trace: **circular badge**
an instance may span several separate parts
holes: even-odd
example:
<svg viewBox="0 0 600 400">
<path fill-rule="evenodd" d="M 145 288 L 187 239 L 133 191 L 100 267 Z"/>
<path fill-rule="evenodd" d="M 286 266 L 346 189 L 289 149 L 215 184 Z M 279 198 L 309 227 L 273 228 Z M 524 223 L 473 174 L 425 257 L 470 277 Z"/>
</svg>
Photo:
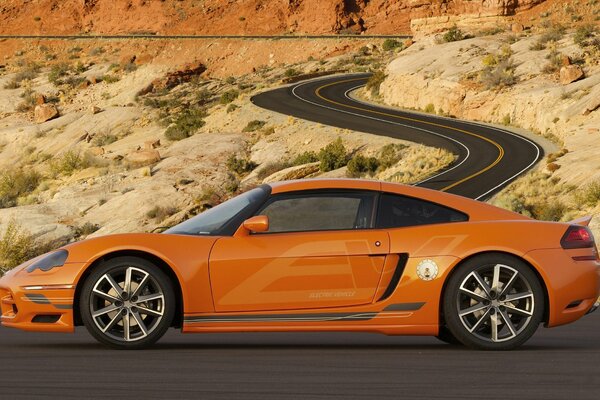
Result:
<svg viewBox="0 0 600 400">
<path fill-rule="evenodd" d="M 417 274 L 419 278 L 425 281 L 430 281 L 436 278 L 438 273 L 438 266 L 433 260 L 427 259 L 420 262 L 417 267 Z"/>
</svg>

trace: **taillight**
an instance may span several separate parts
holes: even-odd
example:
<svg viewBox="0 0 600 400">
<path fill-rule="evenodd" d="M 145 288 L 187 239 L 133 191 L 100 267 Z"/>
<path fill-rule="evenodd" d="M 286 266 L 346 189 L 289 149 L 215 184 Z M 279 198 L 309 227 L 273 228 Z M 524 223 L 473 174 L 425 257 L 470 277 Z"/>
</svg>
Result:
<svg viewBox="0 0 600 400">
<path fill-rule="evenodd" d="M 594 247 L 595 243 L 593 235 L 589 228 L 584 226 L 573 225 L 568 228 L 566 232 L 563 236 L 561 240 L 561 244 L 562 248 L 566 249 L 587 248 Z"/>
</svg>

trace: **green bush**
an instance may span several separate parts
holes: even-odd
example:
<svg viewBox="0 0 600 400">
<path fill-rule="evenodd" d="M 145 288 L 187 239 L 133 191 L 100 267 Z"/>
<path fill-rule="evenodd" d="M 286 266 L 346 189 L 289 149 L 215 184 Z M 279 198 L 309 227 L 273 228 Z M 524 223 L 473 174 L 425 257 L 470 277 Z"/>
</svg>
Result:
<svg viewBox="0 0 600 400">
<path fill-rule="evenodd" d="M 388 51 L 393 50 L 397 48 L 402 47 L 402 43 L 399 41 L 394 39 L 388 38 L 383 42 L 382 47 L 384 51 Z"/>
<path fill-rule="evenodd" d="M 231 89 L 223 93 L 220 98 L 220 103 L 223 104 L 228 104 L 234 101 L 239 96 L 239 92 L 235 89 Z"/>
<path fill-rule="evenodd" d="M 443 39 L 444 42 L 453 42 L 462 40 L 466 38 L 463 32 L 455 25 L 452 27 L 444 34 Z"/>
<path fill-rule="evenodd" d="M 163 221 L 169 217 L 177 213 L 177 208 L 171 207 L 155 206 L 146 213 L 147 218 L 155 219 L 159 223 Z"/>
<path fill-rule="evenodd" d="M 300 72 L 293 68 L 288 68 L 285 72 L 285 76 L 288 77 L 292 77 L 296 76 L 300 74 Z"/>
<path fill-rule="evenodd" d="M 370 91 L 373 96 L 375 96 L 379 95 L 380 87 L 384 80 L 385 80 L 386 76 L 384 72 L 380 70 L 377 70 L 371 75 L 367 81 L 365 88 Z"/>
<path fill-rule="evenodd" d="M 230 76 L 226 78 L 225 81 L 227 84 L 231 84 L 231 85 L 235 84 L 236 80 L 235 77 L 231 76 Z"/>
<path fill-rule="evenodd" d="M 502 88 L 514 85 L 518 81 L 514 73 L 516 68 L 510 58 L 499 61 L 494 67 L 487 67 L 482 70 L 479 77 L 480 82 L 488 89 L 495 89 Z"/>
<path fill-rule="evenodd" d="M 374 157 L 365 157 L 361 155 L 356 155 L 348 162 L 347 167 L 347 175 L 350 177 L 359 177 L 365 174 L 373 175 L 376 172 L 380 165 L 380 163 L 378 159 Z"/>
<path fill-rule="evenodd" d="M 234 111 L 240 107 L 235 104 L 229 104 L 227 108 L 226 107 L 226 112 L 229 113 L 233 112 Z"/>
<path fill-rule="evenodd" d="M 190 137 L 205 124 L 203 119 L 206 115 L 205 111 L 201 109 L 191 109 L 187 108 L 182 111 L 173 122 L 173 125 L 169 126 L 165 132 L 165 137 L 170 140 L 175 141 L 184 139 Z"/>
<path fill-rule="evenodd" d="M 101 134 L 93 137 L 92 143 L 96 146 L 105 146 L 113 143 L 117 141 L 118 140 L 117 136 L 110 134 Z"/>
<path fill-rule="evenodd" d="M 65 63 L 60 63 L 52 66 L 52 67 L 48 75 L 48 80 L 57 87 L 62 83 L 61 78 L 65 76 L 69 73 L 70 69 L 69 65 Z"/>
<path fill-rule="evenodd" d="M 587 39 L 593 37 L 596 31 L 596 27 L 590 24 L 586 24 L 577 28 L 573 39 L 575 44 L 581 47 L 585 47 L 588 43 L 587 44 Z"/>
<path fill-rule="evenodd" d="M 549 221 L 560 221 L 564 215 L 567 210 L 567 208 L 564 204 L 559 201 L 549 203 L 545 203 L 547 202 L 532 205 L 528 207 L 531 214 L 535 219 Z"/>
<path fill-rule="evenodd" d="M 559 71 L 562 65 L 562 54 L 554 49 L 545 57 L 549 62 L 542 68 L 542 72 L 547 74 L 551 74 L 555 73 Z"/>
<path fill-rule="evenodd" d="M 74 234 L 75 238 L 84 238 L 97 231 L 101 228 L 100 227 L 99 225 L 88 222 L 87 222 L 80 226 L 76 226 L 74 229 Z"/>
<path fill-rule="evenodd" d="M 400 144 L 389 144 L 384 146 L 383 146 L 379 153 L 379 160 L 381 168 L 386 169 L 394 165 L 400 161 L 401 157 L 401 151 L 407 147 L 407 146 Z"/>
<path fill-rule="evenodd" d="M 429 113 L 435 113 L 435 107 L 433 103 L 428 103 L 424 109 L 424 112 Z"/>
<path fill-rule="evenodd" d="M 35 251 L 35 243 L 33 237 L 26 231 L 13 219 L 8 222 L 0 238 L 0 276 L 11 269 L 36 256 Z"/>
<path fill-rule="evenodd" d="M 94 161 L 91 155 L 87 154 L 82 154 L 76 151 L 68 150 L 60 156 L 51 160 L 50 163 L 50 169 L 54 176 L 63 175 L 70 176 L 75 172 L 89 167 L 93 165 Z"/>
<path fill-rule="evenodd" d="M 600 201 L 600 180 L 595 182 L 591 183 L 585 187 L 580 191 L 576 193 L 575 198 L 578 206 L 580 205 L 584 205 L 588 206 L 593 207 L 597 206 Z"/>
<path fill-rule="evenodd" d="M 242 131 L 245 132 L 253 132 L 264 127 L 266 124 L 266 122 L 261 120 L 252 120 L 244 127 Z"/>
<path fill-rule="evenodd" d="M 320 162 L 320 170 L 323 172 L 331 171 L 345 166 L 348 162 L 348 153 L 346 148 L 343 143 L 341 138 L 337 138 L 336 140 L 330 143 L 319 151 L 318 157 Z"/>
<path fill-rule="evenodd" d="M 33 170 L 13 169 L 6 169 L 0 175 L 0 208 L 14 207 L 17 203 L 18 198 L 29 194 L 37 188 L 42 178 L 41 174 Z"/>
<path fill-rule="evenodd" d="M 319 157 L 318 156 L 315 152 L 311 151 L 307 151 L 305 152 L 300 154 L 293 160 L 292 164 L 295 165 L 301 165 L 315 162 L 319 161 Z"/>
<path fill-rule="evenodd" d="M 243 175 L 254 170 L 257 166 L 257 164 L 246 158 L 238 158 L 234 155 L 231 155 L 228 159 L 226 165 L 228 170 L 238 175 Z"/>
<path fill-rule="evenodd" d="M 277 161 L 273 162 L 267 164 L 258 171 L 257 178 L 262 181 L 267 177 L 277 172 L 292 166 L 290 162 L 286 160 L 281 161 Z"/>
</svg>

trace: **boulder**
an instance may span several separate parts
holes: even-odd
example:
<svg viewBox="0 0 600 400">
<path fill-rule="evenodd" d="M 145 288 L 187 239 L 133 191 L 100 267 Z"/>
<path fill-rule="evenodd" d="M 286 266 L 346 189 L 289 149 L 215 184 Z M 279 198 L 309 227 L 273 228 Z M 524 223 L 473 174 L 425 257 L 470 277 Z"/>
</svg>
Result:
<svg viewBox="0 0 600 400">
<path fill-rule="evenodd" d="M 46 103 L 46 97 L 42 94 L 37 94 L 35 98 L 35 104 L 37 105 L 41 105 Z"/>
<path fill-rule="evenodd" d="M 195 62 L 184 65 L 180 70 L 167 73 L 164 77 L 155 79 L 150 85 L 140 91 L 140 95 L 146 94 L 158 90 L 168 90 L 183 83 L 191 81 L 194 77 L 199 75 L 206 71 L 206 66 L 199 62 Z"/>
<path fill-rule="evenodd" d="M 518 23 L 514 23 L 512 24 L 511 25 L 511 32 L 516 33 L 520 33 L 524 31 L 524 27 L 522 24 Z"/>
<path fill-rule="evenodd" d="M 151 140 L 145 141 L 144 145 L 144 149 L 146 150 L 150 150 L 158 148 L 161 144 L 160 139 L 154 139 L 156 140 Z"/>
<path fill-rule="evenodd" d="M 569 56 L 565 55 L 562 55 L 561 58 L 561 65 L 564 66 L 568 66 L 572 64 L 572 62 Z"/>
<path fill-rule="evenodd" d="M 569 65 L 567 66 L 563 66 L 560 70 L 560 83 L 563 85 L 567 85 L 580 79 L 585 76 L 584 72 L 582 68 L 576 65 Z"/>
<path fill-rule="evenodd" d="M 93 105 L 89 107 L 89 113 L 93 115 L 96 114 L 100 113 L 103 110 L 100 107 Z"/>
<path fill-rule="evenodd" d="M 159 162 L 161 159 L 160 153 L 156 150 L 141 149 L 143 150 L 138 150 L 131 153 L 126 156 L 126 160 L 131 164 L 138 167 L 145 166 Z"/>
<path fill-rule="evenodd" d="M 60 115 L 56 107 L 52 104 L 42 104 L 36 106 L 34 110 L 34 119 L 36 123 L 42 123 L 57 117 Z"/>
</svg>

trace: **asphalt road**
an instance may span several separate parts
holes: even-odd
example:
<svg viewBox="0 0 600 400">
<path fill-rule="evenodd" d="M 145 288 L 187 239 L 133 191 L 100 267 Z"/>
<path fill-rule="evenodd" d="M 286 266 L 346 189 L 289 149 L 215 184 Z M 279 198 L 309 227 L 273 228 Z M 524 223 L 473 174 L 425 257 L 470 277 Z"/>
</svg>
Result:
<svg viewBox="0 0 600 400">
<path fill-rule="evenodd" d="M 252 98 L 253 103 L 261 107 L 300 118 L 334 126 L 402 139 L 447 149 L 458 156 L 454 164 L 440 174 L 418 185 L 482 200 L 487 198 L 535 165 L 543 156 L 543 149 L 531 140 L 503 129 L 481 124 L 419 113 L 414 113 L 385 108 L 357 101 L 351 97 L 352 90 L 364 85 L 368 78 L 368 74 L 334 76 L 300 83 L 259 94 Z"/>
<path fill-rule="evenodd" d="M 600 361 L 600 311 L 571 325 L 550 329 L 541 329 L 524 347 L 508 352 L 481 352 L 444 344 L 428 337 L 390 337 L 373 334 L 253 334 L 205 334 L 183 335 L 173 329 L 152 349 L 139 351 L 110 350 L 98 344 L 80 327 L 75 335 L 22 332 L 0 327 L 0 399 L 69 398 L 140 399 L 170 398 L 179 399 L 431 399 L 597 399 L 600 392 L 598 365 Z"/>
<path fill-rule="evenodd" d="M 541 329 L 526 345 L 512 352 L 481 352 L 444 344 L 431 337 L 388 337 L 375 334 L 319 333 L 205 334 L 183 335 L 173 329 L 153 348 L 141 351 L 116 351 L 101 346 L 81 327 L 74 335 L 23 332 L 0 327 L 0 399 L 71 398 L 94 398 L 261 399 L 433 399 L 442 398 L 465 399 L 597 399 L 600 387 L 597 370 L 600 359 L 600 311 L 571 325 L 552 329 Z M 257 104 L 304 118 L 339 126 L 399 137 L 455 150 L 460 157 L 451 170 L 423 184 L 440 189 L 464 181 L 446 190 L 483 199 L 539 159 L 538 147 L 499 131 L 454 120 L 442 120 L 375 108 L 364 110 L 342 108 L 355 114 L 363 114 L 376 120 L 332 110 L 344 106 L 331 103 L 315 95 L 316 87 L 333 82 L 329 79 L 279 90 L 253 98 Z M 324 98 L 355 107 L 371 107 L 350 102 L 345 96 L 346 91 L 362 82 L 354 81 L 335 84 L 320 90 Z M 476 136 L 485 137 L 501 146 L 502 151 L 492 143 Z M 299 98 L 293 97 L 293 87 Z"/>
</svg>

